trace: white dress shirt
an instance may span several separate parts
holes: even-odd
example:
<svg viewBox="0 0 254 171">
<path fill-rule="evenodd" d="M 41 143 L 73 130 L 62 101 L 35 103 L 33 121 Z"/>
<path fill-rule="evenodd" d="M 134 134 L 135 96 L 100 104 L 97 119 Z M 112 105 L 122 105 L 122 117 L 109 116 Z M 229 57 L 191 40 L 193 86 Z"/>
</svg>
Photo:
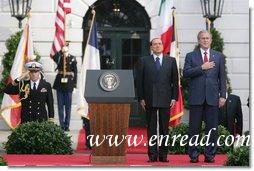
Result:
<svg viewBox="0 0 254 171">
<path fill-rule="evenodd" d="M 156 58 L 159 57 L 160 64 L 162 67 L 162 62 L 163 54 L 162 53 L 158 56 L 154 54 L 153 55 L 155 63 L 156 62 Z"/>
<path fill-rule="evenodd" d="M 39 83 L 40 79 L 39 79 L 35 82 L 33 82 L 34 81 L 30 80 L 30 85 L 31 89 L 33 89 L 34 83 L 36 83 L 36 90 L 37 90 Z"/>
<path fill-rule="evenodd" d="M 209 62 L 210 54 L 210 49 L 209 49 L 206 51 L 201 48 L 200 49 L 201 53 L 203 61 L 204 61 L 204 54 L 205 56 L 204 52 L 207 52 L 207 57 Z"/>
</svg>

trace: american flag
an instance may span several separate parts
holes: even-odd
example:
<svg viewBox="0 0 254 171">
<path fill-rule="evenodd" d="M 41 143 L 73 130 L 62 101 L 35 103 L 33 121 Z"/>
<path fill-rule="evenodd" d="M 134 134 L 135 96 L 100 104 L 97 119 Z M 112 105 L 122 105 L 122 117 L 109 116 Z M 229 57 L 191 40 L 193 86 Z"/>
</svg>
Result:
<svg viewBox="0 0 254 171">
<path fill-rule="evenodd" d="M 55 54 L 56 53 L 61 50 L 64 45 L 65 41 L 64 33 L 65 21 L 64 13 L 66 14 L 71 13 L 70 0 L 58 0 L 58 6 L 56 15 L 55 26 L 56 30 L 55 32 L 55 36 L 51 51 L 50 55 L 52 58 Z"/>
</svg>

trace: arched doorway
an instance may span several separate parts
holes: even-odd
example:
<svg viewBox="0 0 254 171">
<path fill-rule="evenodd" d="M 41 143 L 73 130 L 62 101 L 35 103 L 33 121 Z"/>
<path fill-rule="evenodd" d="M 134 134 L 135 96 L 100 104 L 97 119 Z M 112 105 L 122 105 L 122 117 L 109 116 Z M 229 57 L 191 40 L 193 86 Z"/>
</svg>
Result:
<svg viewBox="0 0 254 171">
<path fill-rule="evenodd" d="M 151 28 L 150 20 L 144 8 L 139 3 L 134 0 L 99 0 L 93 4 L 96 11 L 96 18 L 98 33 L 98 39 L 100 52 L 101 62 L 101 69 L 133 69 L 135 78 L 135 66 L 137 62 L 138 58 L 149 54 L 149 32 Z M 136 99 L 135 98 L 135 102 L 131 105 L 130 126 L 140 126 L 145 125 L 145 116 Z M 89 9 L 84 18 L 84 43 L 86 42 L 89 28 L 89 24 L 91 20 L 91 9 Z"/>
</svg>

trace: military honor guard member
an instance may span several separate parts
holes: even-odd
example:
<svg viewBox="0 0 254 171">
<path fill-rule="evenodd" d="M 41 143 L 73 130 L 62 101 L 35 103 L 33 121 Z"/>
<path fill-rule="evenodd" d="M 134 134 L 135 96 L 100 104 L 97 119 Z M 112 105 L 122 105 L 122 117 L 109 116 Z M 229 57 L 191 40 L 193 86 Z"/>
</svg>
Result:
<svg viewBox="0 0 254 171">
<path fill-rule="evenodd" d="M 29 71 L 21 75 L 21 77 L 17 78 L 11 83 L 10 82 L 4 90 L 4 93 L 15 95 L 19 94 L 21 105 L 21 124 L 24 123 L 34 121 L 42 122 L 45 121 L 54 121 L 54 113 L 53 98 L 52 89 L 50 83 L 43 79 L 40 73 L 42 70 L 42 64 L 33 61 L 26 63 L 25 68 Z M 47 104 L 47 110 L 45 109 Z"/>
<path fill-rule="evenodd" d="M 60 125 L 63 130 L 68 131 L 69 131 L 70 121 L 71 112 L 72 98 L 72 93 L 74 88 L 76 88 L 77 82 L 77 64 L 76 57 L 73 56 L 68 53 L 68 44 L 62 48 L 62 50 L 57 53 L 53 56 L 53 59 L 57 65 L 56 69 L 58 72 L 55 79 L 53 87 L 56 91 L 57 95 L 58 110 L 59 118 Z M 64 113 L 64 108 L 65 110 L 65 116 Z"/>
</svg>

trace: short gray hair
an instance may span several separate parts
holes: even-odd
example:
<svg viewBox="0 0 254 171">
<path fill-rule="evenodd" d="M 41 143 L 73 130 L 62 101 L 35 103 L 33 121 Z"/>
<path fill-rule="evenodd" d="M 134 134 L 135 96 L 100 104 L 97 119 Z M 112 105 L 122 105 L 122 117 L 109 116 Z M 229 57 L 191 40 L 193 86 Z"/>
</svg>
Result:
<svg viewBox="0 0 254 171">
<path fill-rule="evenodd" d="M 208 33 L 210 36 L 212 40 L 212 35 L 209 31 L 205 30 L 201 30 L 201 32 L 200 30 L 197 36 L 197 40 L 199 41 L 200 37 L 201 34 L 204 33 Z"/>
</svg>

